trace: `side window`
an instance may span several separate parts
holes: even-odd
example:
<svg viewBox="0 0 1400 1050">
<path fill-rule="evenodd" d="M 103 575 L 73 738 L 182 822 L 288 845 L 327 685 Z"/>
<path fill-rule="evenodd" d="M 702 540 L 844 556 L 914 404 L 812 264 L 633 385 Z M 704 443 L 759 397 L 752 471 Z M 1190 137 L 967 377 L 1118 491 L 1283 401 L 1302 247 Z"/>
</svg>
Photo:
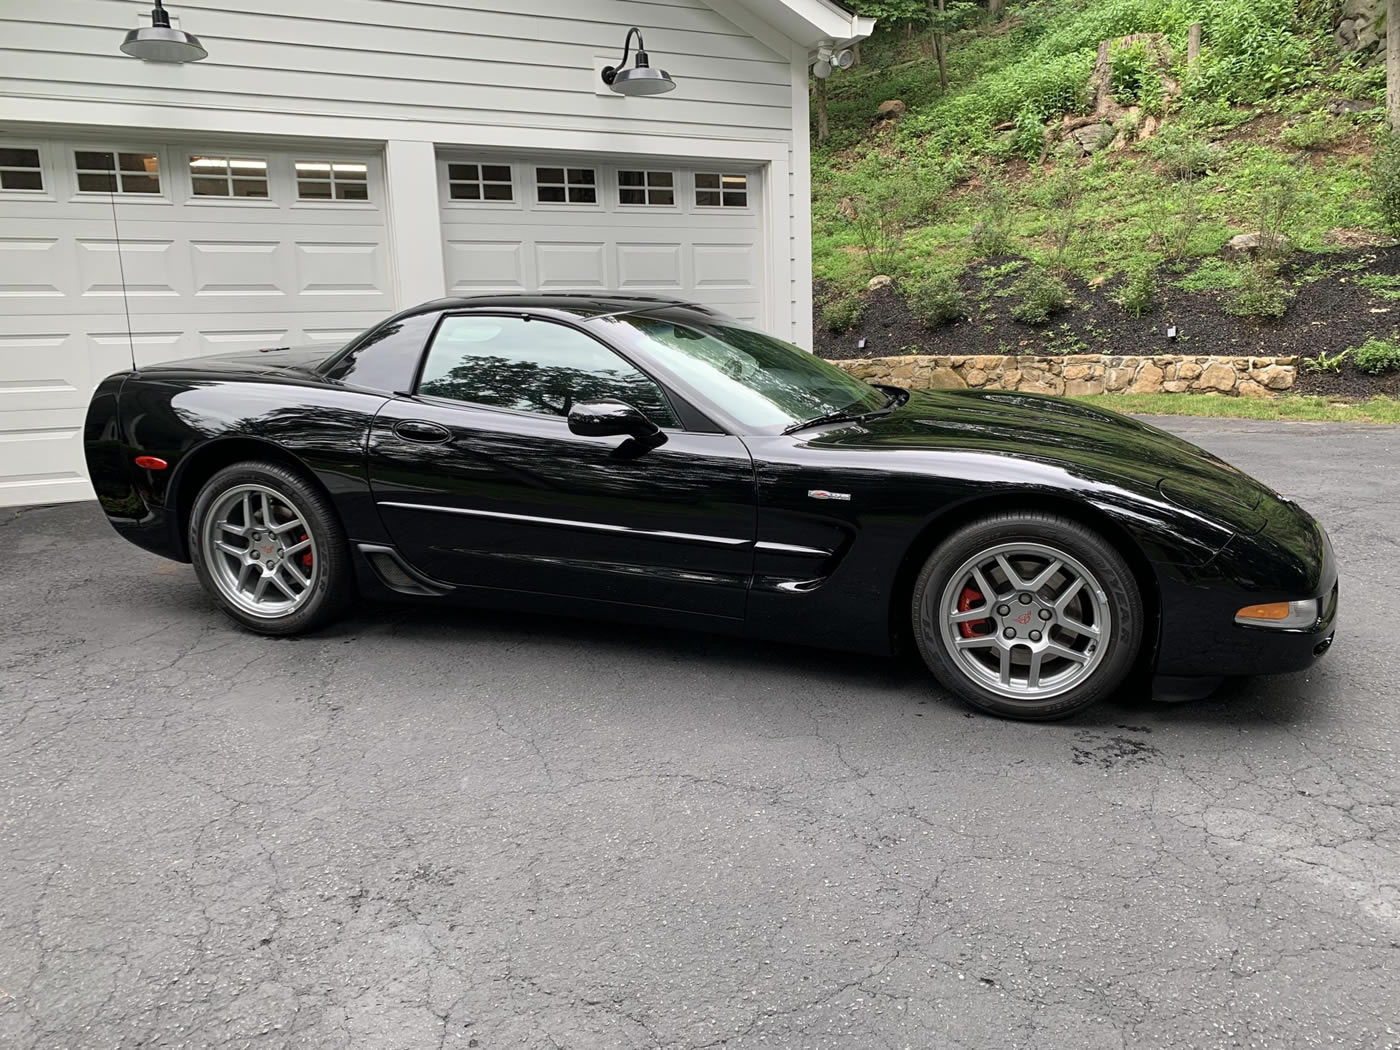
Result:
<svg viewBox="0 0 1400 1050">
<path fill-rule="evenodd" d="M 660 387 L 600 342 L 569 327 L 548 321 L 496 316 L 472 315 L 445 317 L 429 349 L 419 387 L 420 394 L 532 413 L 565 416 L 576 402 L 613 398 L 629 403 L 662 428 L 680 426 Z"/>
</svg>

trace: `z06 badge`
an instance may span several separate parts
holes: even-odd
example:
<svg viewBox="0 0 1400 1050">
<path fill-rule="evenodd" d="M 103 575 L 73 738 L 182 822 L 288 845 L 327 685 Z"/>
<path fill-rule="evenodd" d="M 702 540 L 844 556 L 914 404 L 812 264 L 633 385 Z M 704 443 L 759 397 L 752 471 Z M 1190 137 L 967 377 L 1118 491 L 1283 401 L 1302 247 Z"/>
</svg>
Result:
<svg viewBox="0 0 1400 1050">
<path fill-rule="evenodd" d="M 850 501 L 852 496 L 848 493 L 837 492 L 821 489 L 809 490 L 807 494 L 810 498 L 822 500 L 831 500 Z"/>
</svg>

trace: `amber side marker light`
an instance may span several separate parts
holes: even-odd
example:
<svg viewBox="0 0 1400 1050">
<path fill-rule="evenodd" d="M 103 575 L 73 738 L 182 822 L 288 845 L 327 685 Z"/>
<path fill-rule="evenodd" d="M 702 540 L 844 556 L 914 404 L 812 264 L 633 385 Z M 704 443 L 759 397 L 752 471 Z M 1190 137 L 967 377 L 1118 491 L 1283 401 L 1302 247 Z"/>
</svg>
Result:
<svg viewBox="0 0 1400 1050">
<path fill-rule="evenodd" d="M 1319 603 L 1317 599 L 1257 604 L 1242 608 L 1235 614 L 1235 622 L 1243 625 L 1291 629 L 1310 627 L 1316 623 L 1319 613 Z"/>
<path fill-rule="evenodd" d="M 135 458 L 135 465 L 144 469 L 153 470 L 164 470 L 168 468 L 168 464 L 165 460 L 152 456 L 143 455 Z"/>
</svg>

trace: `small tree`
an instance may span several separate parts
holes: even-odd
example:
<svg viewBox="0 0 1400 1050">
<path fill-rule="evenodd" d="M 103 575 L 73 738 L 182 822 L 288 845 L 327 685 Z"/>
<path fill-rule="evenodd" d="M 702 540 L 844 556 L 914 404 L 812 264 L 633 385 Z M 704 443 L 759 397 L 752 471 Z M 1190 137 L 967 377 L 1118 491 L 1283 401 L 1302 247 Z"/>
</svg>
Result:
<svg viewBox="0 0 1400 1050">
<path fill-rule="evenodd" d="M 928 0 L 928 19 L 932 33 L 935 57 L 938 65 L 941 91 L 946 92 L 948 88 L 947 69 L 947 36 L 965 27 L 969 19 L 976 11 L 976 5 L 967 0 Z"/>
<path fill-rule="evenodd" d="M 1386 109 L 1388 123 L 1391 131 L 1400 131 L 1400 0 L 1387 0 L 1386 23 Z"/>
</svg>

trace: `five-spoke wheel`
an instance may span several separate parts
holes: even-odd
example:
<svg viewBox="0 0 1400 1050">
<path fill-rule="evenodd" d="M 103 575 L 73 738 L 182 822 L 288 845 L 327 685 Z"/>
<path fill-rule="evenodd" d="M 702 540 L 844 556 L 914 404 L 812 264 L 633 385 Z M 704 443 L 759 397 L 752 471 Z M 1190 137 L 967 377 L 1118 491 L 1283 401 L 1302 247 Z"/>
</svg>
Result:
<svg viewBox="0 0 1400 1050">
<path fill-rule="evenodd" d="M 241 484 L 225 490 L 205 517 L 201 537 L 206 563 L 215 584 L 228 601 L 255 616 L 272 617 L 287 615 L 301 606 L 312 593 L 315 576 L 319 570 L 314 540 L 310 537 L 304 515 L 289 498 L 262 484 Z"/>
<path fill-rule="evenodd" d="M 192 560 L 203 585 L 235 620 L 264 634 L 292 634 L 315 627 L 336 615 L 348 601 L 352 588 L 347 544 L 339 520 L 324 493 L 297 472 L 277 463 L 240 463 L 217 472 L 203 487 L 192 511 L 189 536 Z"/>
<path fill-rule="evenodd" d="M 1076 522 L 1046 513 L 1000 514 L 961 528 L 934 551 L 915 585 L 913 614 L 916 639 L 924 659 L 942 683 L 985 711 L 1022 718 L 1060 718 L 1098 699 L 1122 682 L 1137 652 L 1142 628 L 1141 601 L 1136 581 L 1120 554 L 1100 536 Z"/>
</svg>

